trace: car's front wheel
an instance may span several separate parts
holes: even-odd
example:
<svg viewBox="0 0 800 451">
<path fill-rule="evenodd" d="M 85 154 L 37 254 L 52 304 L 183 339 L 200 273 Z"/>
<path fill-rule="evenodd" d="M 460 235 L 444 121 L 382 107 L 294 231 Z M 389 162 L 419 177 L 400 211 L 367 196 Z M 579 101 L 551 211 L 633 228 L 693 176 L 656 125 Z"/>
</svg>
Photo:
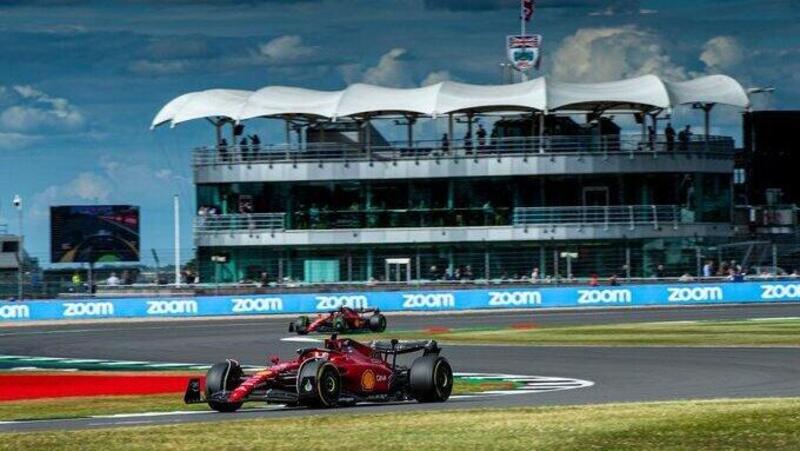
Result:
<svg viewBox="0 0 800 451">
<path fill-rule="evenodd" d="M 304 362 L 299 369 L 297 379 L 297 387 L 299 404 L 310 407 L 334 407 L 338 402 L 341 391 L 341 378 L 338 369 L 331 363 L 323 359 L 311 359 Z"/>
<path fill-rule="evenodd" d="M 428 355 L 415 358 L 409 371 L 409 388 L 412 395 L 418 402 L 441 402 L 445 401 L 449 398 L 452 391 L 453 383 L 453 374 L 452 369 L 448 361 L 443 357 L 436 355 Z"/>
<path fill-rule="evenodd" d="M 229 359 L 224 362 L 217 363 L 209 369 L 206 376 L 205 393 L 209 406 L 213 409 L 220 412 L 233 412 L 237 410 L 242 406 L 242 402 L 236 403 L 230 403 L 218 400 L 214 400 L 215 396 L 219 396 L 219 393 L 228 393 L 237 387 L 241 382 L 243 376 L 243 372 L 238 362 L 234 360 Z"/>
</svg>

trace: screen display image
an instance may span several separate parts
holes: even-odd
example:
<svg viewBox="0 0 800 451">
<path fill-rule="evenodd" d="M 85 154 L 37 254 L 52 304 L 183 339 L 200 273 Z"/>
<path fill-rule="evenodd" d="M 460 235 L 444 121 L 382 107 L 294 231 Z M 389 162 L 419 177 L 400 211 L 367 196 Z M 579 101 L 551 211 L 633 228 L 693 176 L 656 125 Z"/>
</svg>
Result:
<svg viewBox="0 0 800 451">
<path fill-rule="evenodd" d="M 93 206 L 59 206 L 51 207 L 51 263 L 135 262 L 140 259 L 139 207 L 127 205 L 95 205 Z"/>
</svg>

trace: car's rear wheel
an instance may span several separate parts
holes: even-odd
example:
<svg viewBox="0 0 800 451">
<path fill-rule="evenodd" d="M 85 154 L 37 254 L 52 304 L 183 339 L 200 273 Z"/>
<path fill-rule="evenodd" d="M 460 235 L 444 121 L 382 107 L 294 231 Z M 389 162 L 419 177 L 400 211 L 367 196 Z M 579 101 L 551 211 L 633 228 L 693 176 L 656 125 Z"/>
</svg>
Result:
<svg viewBox="0 0 800 451">
<path fill-rule="evenodd" d="M 386 317 L 382 314 L 377 313 L 371 316 L 368 321 L 368 326 L 370 331 L 378 333 L 383 332 L 386 328 L 387 322 Z"/>
<path fill-rule="evenodd" d="M 222 392 L 229 392 L 236 388 L 241 382 L 243 376 L 243 372 L 238 362 L 230 359 L 225 362 L 221 362 L 214 365 L 209 369 L 206 376 L 205 393 L 209 406 L 213 409 L 220 412 L 233 412 L 237 410 L 242 406 L 242 402 L 236 403 L 231 403 L 211 400 L 215 394 Z"/>
<path fill-rule="evenodd" d="M 453 383 L 453 374 L 452 369 L 448 361 L 443 357 L 436 355 L 429 355 L 416 358 L 413 362 L 409 372 L 409 388 L 412 395 L 418 402 L 441 402 L 445 401 L 449 398 L 452 391 Z"/>
<path fill-rule="evenodd" d="M 311 359 L 303 363 L 298 371 L 297 384 L 297 388 L 299 404 L 310 407 L 334 407 L 338 402 L 339 396 L 341 392 L 341 379 L 338 369 L 331 363 L 322 359 Z"/>
</svg>

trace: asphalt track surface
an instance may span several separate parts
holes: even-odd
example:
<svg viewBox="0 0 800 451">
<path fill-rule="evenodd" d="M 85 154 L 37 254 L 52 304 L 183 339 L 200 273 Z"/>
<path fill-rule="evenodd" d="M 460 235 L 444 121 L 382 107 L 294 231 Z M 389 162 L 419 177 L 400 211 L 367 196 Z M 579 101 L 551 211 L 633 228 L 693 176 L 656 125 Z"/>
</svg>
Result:
<svg viewBox="0 0 800 451">
<path fill-rule="evenodd" d="M 593 386 L 579 389 L 505 396 L 454 399 L 442 404 L 401 403 L 360 406 L 327 411 L 267 408 L 230 414 L 210 412 L 139 417 L 54 420 L 19 423 L 0 423 L 0 432 L 85 428 L 264 418 L 327 413 L 340 414 L 371 414 L 392 411 L 621 402 L 748 397 L 800 396 L 800 349 L 783 347 L 766 348 L 730 347 L 604 347 L 443 346 L 443 353 L 457 371 L 575 378 L 594 382 Z M 287 331 L 288 318 L 261 318 L 194 321 L 35 326 L 0 329 L 0 353 L 10 355 L 154 361 L 184 363 L 211 363 L 230 357 L 237 358 L 244 364 L 262 365 L 271 354 L 291 359 L 296 348 L 307 345 L 280 340 L 292 336 Z M 594 310 L 562 312 L 515 312 L 390 316 L 387 337 L 391 337 L 391 331 L 437 327 L 507 326 L 526 323 L 545 325 L 574 325 L 637 322 L 800 317 L 800 304 L 713 307 Z"/>
</svg>

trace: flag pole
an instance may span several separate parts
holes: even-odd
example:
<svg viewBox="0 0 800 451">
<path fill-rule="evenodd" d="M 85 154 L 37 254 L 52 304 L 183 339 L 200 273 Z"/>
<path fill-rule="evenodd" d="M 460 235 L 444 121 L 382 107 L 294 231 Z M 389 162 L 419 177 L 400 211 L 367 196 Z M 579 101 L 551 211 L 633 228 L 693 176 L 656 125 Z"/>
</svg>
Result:
<svg viewBox="0 0 800 451">
<path fill-rule="evenodd" d="M 526 32 L 525 19 L 525 8 L 524 6 L 525 0 L 520 0 L 520 16 L 521 36 L 525 36 Z M 528 80 L 527 72 L 520 70 L 520 74 L 521 82 L 529 81 Z"/>
</svg>

